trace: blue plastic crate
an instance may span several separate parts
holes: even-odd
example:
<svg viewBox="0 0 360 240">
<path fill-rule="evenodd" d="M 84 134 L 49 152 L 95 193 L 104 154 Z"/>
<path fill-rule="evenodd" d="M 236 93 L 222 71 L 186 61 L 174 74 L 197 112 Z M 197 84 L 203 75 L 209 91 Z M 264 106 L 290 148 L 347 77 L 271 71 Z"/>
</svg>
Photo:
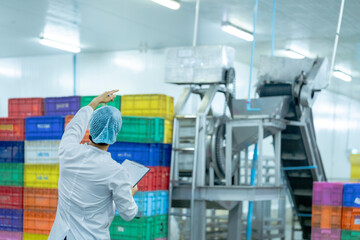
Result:
<svg viewBox="0 0 360 240">
<path fill-rule="evenodd" d="M 344 184 L 343 197 L 343 206 L 348 207 L 360 207 L 360 184 L 358 183 L 347 183 L 349 184 Z"/>
<path fill-rule="evenodd" d="M 26 140 L 60 140 L 62 137 L 64 130 L 64 117 L 60 116 L 44 116 L 42 117 L 31 117 L 26 119 L 25 122 L 25 136 Z"/>
<path fill-rule="evenodd" d="M 171 154 L 171 144 L 157 144 L 139 143 L 117 142 L 110 146 L 108 151 L 110 152 L 113 159 L 120 163 L 121 163 L 126 159 L 132 160 L 144 165 L 152 167 L 155 166 L 170 166 Z"/>
<path fill-rule="evenodd" d="M 157 201 L 156 214 L 159 215 L 167 214 L 168 213 L 169 205 L 169 196 L 168 191 L 157 191 L 155 192 Z"/>
<path fill-rule="evenodd" d="M 0 231 L 19 231 L 19 232 L 23 231 L 23 210 L 2 209 L 1 209 L 0 210 Z"/>
<path fill-rule="evenodd" d="M 138 207 L 138 212 L 136 216 L 136 217 L 140 217 L 153 216 L 157 214 L 157 195 L 155 191 L 145 192 L 141 192 L 139 191 L 135 194 L 134 199 Z M 116 215 L 120 215 L 119 214 L 116 209 L 115 213 Z"/>
<path fill-rule="evenodd" d="M 0 163 L 23 163 L 24 161 L 24 142 L 8 141 L 0 141 Z"/>
<path fill-rule="evenodd" d="M 44 114 L 47 116 L 58 116 L 75 115 L 80 108 L 81 104 L 81 97 L 79 96 L 72 96 L 68 97 L 59 97 L 45 98 L 44 101 Z"/>
<path fill-rule="evenodd" d="M 137 217 L 145 217 L 159 215 L 168 213 L 168 202 L 169 200 L 168 195 L 168 191 L 158 191 L 140 192 L 140 191 L 135 194 L 134 199 L 138 207 L 138 212 Z M 116 211 L 116 216 L 120 214 Z"/>
<path fill-rule="evenodd" d="M 137 192 L 134 197 L 134 199 L 138 207 L 138 212 L 137 217 L 153 216 L 156 215 L 157 200 L 155 192 Z"/>
</svg>

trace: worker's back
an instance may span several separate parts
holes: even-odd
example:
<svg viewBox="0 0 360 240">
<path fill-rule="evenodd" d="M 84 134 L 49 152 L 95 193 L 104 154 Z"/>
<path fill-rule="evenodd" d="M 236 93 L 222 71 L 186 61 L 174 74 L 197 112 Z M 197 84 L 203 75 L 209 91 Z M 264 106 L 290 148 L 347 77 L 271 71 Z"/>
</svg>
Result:
<svg viewBox="0 0 360 240">
<path fill-rule="evenodd" d="M 114 201 L 119 214 L 126 220 L 130 220 L 137 214 L 137 207 L 132 197 L 131 188 L 127 174 L 120 164 L 111 159 L 110 153 L 93 146 L 79 143 L 84 135 L 92 110 L 90 107 L 83 107 L 69 124 L 66 129 L 60 145 L 59 154 L 60 173 L 59 182 L 59 200 L 56 218 L 52 231 L 49 237 L 50 240 L 62 240 L 66 237 L 69 240 L 73 240 L 110 239 L 109 232 L 109 227 L 114 216 Z"/>
</svg>

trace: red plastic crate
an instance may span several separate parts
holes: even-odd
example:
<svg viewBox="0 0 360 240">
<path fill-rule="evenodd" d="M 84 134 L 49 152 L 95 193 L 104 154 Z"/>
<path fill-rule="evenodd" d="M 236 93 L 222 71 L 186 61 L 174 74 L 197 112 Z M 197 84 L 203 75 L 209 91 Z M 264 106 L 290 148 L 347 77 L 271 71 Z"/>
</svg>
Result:
<svg viewBox="0 0 360 240">
<path fill-rule="evenodd" d="M 25 137 L 25 120 L 20 118 L 0 118 L 0 141 L 24 141 Z"/>
<path fill-rule="evenodd" d="M 44 102 L 43 98 L 14 98 L 8 100 L 8 111 L 9 117 L 22 118 L 24 118 L 34 116 L 43 116 L 44 114 Z"/>
<path fill-rule="evenodd" d="M 150 167 L 150 171 L 144 176 L 137 185 L 139 191 L 155 191 L 159 189 L 160 188 L 160 184 L 161 183 L 157 182 L 157 178 L 159 169 L 159 167 Z"/>
<path fill-rule="evenodd" d="M 160 185 L 158 190 L 168 190 L 169 188 L 169 183 L 170 167 L 159 167 L 157 178 L 157 182 L 158 181 Z"/>
<path fill-rule="evenodd" d="M 138 190 L 141 191 L 151 191 L 164 190 L 168 190 L 169 188 L 169 178 L 170 168 L 168 167 L 150 167 L 150 171 L 146 174 L 144 178 L 140 180 L 141 181 L 137 184 L 138 186 Z"/>
<path fill-rule="evenodd" d="M 1 186 L 0 189 L 0 208 L 9 209 L 22 209 L 23 207 L 23 187 L 9 187 Z"/>
</svg>

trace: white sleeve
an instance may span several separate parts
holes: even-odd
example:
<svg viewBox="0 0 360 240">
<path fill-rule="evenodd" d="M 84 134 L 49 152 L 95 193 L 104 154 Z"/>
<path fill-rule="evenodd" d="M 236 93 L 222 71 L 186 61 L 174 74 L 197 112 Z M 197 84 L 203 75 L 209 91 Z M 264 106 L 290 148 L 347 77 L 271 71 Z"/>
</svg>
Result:
<svg viewBox="0 0 360 240">
<path fill-rule="evenodd" d="M 60 143 L 60 149 L 64 147 L 68 144 L 80 144 L 86 132 L 86 130 L 88 126 L 89 121 L 94 110 L 90 106 L 86 106 L 82 108 L 81 108 L 70 122 L 66 127 Z"/>
<path fill-rule="evenodd" d="M 132 195 L 131 186 L 128 175 L 123 168 L 119 164 L 119 168 L 115 170 L 116 172 L 112 177 L 111 175 L 109 187 L 112 193 L 116 209 L 120 215 L 125 221 L 129 221 L 133 219 L 136 215 L 138 211 L 138 208 L 136 204 Z"/>
</svg>

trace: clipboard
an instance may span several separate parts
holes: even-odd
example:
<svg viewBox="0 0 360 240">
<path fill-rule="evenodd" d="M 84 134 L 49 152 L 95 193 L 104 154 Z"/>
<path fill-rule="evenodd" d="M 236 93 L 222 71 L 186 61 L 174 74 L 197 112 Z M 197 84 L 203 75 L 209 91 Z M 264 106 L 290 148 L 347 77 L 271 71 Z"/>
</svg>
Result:
<svg viewBox="0 0 360 240">
<path fill-rule="evenodd" d="M 129 174 L 130 182 L 133 188 L 150 170 L 151 169 L 147 167 L 134 161 L 128 160 L 126 159 L 121 165 Z"/>
</svg>

